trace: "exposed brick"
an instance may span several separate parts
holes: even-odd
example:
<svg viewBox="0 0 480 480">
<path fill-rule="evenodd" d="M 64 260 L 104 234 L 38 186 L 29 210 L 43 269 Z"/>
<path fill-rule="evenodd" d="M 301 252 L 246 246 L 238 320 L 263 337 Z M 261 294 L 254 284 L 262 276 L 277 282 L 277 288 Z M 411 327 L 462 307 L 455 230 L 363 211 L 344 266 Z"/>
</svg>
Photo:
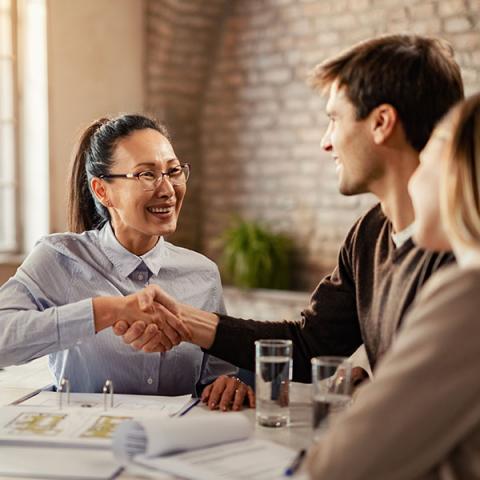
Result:
<svg viewBox="0 0 480 480">
<path fill-rule="evenodd" d="M 440 16 L 444 17 L 448 16 L 457 15 L 468 11 L 468 5 L 467 0 L 442 0 L 438 2 L 438 12 Z"/>
<path fill-rule="evenodd" d="M 354 220 L 377 200 L 372 196 L 344 197 L 338 191 L 338 180 L 333 161 L 321 148 L 321 139 L 326 127 L 325 98 L 312 91 L 305 83 L 306 74 L 316 64 L 356 42 L 384 33 L 412 32 L 441 35 L 452 43 L 463 74 L 467 94 L 477 91 L 480 80 L 480 0 L 146 0 L 146 107 L 167 123 L 174 136 L 174 146 L 178 154 L 192 162 L 194 171 L 176 241 L 201 250 L 217 261 L 221 252 L 216 240 L 235 214 L 262 221 L 276 231 L 294 232 L 296 287 L 311 289 L 335 262 L 339 246 Z M 201 209 L 202 202 L 214 208 Z"/>
<path fill-rule="evenodd" d="M 435 15 L 436 11 L 436 3 L 432 2 L 423 3 L 414 5 L 407 7 L 408 14 L 413 20 L 431 18 Z"/>
<path fill-rule="evenodd" d="M 315 17 L 321 15 L 329 14 L 332 10 L 331 5 L 332 2 L 326 1 L 325 2 L 313 1 L 313 2 L 303 5 L 302 8 L 304 16 L 309 17 Z"/>
<path fill-rule="evenodd" d="M 461 51 L 465 50 L 470 51 L 480 48 L 480 35 L 478 31 L 471 31 L 473 32 L 463 33 L 458 34 L 448 37 L 454 47 L 454 50 Z"/>
<path fill-rule="evenodd" d="M 270 69 L 264 72 L 262 76 L 264 82 L 271 84 L 285 84 L 289 82 L 292 78 L 292 70 L 288 68 L 276 68 L 274 69 Z"/>
<path fill-rule="evenodd" d="M 311 115 L 307 112 L 303 112 L 293 113 L 288 113 L 282 116 L 279 120 L 278 124 L 290 127 L 307 127 L 312 124 L 312 119 Z"/>
<path fill-rule="evenodd" d="M 458 16 L 452 17 L 445 20 L 444 26 L 445 32 L 450 33 L 466 32 L 471 29 L 472 25 L 472 21 L 468 16 L 464 15 L 460 15 Z"/>
<path fill-rule="evenodd" d="M 352 11 L 358 11 L 367 10 L 370 6 L 370 0 L 356 0 L 352 2 L 351 1 L 350 8 Z"/>
</svg>

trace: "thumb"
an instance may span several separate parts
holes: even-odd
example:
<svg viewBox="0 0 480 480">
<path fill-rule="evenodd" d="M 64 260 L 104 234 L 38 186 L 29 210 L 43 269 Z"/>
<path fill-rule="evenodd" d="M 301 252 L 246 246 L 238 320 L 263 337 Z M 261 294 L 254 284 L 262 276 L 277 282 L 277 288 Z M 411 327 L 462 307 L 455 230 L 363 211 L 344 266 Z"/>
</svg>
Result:
<svg viewBox="0 0 480 480">
<path fill-rule="evenodd" d="M 128 329 L 128 325 L 126 321 L 120 320 L 114 324 L 112 328 L 116 336 L 122 336 Z"/>
<path fill-rule="evenodd" d="M 157 285 L 149 285 L 147 288 L 153 296 L 153 299 L 157 302 L 161 304 L 172 313 L 175 315 L 179 315 L 179 310 L 177 302 L 175 299 L 166 293 Z"/>
<path fill-rule="evenodd" d="M 137 294 L 138 304 L 140 309 L 145 312 L 151 311 L 153 307 L 155 293 L 148 287 L 147 287 L 137 292 Z"/>
</svg>

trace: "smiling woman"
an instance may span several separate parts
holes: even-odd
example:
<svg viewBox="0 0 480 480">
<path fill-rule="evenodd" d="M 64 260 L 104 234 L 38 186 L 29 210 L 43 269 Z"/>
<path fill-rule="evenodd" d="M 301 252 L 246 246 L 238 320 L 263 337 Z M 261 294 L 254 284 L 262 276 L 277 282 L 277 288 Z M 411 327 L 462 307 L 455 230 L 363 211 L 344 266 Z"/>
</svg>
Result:
<svg viewBox="0 0 480 480">
<path fill-rule="evenodd" d="M 125 248 L 138 255 L 146 254 L 157 242 L 159 237 L 173 233 L 176 229 L 178 217 L 186 191 L 186 184 L 188 177 L 188 166 L 180 164 L 169 141 L 167 132 L 164 127 L 145 117 L 133 115 L 128 115 L 116 120 L 101 119 L 93 124 L 85 133 L 80 142 L 80 147 L 74 160 L 71 192 L 69 204 L 69 226 L 73 231 L 80 232 L 93 220 L 101 223 L 110 220 L 117 239 Z M 126 130 L 130 134 L 119 137 L 119 131 Z M 89 190 L 85 189 L 85 176 L 86 174 Z"/>
<path fill-rule="evenodd" d="M 193 394 L 220 375 L 237 372 L 233 366 L 203 353 L 200 348 L 180 341 L 176 328 L 190 336 L 182 322 L 171 315 L 166 323 L 160 321 L 161 306 L 154 302 L 155 292 L 159 286 L 195 306 L 209 310 L 224 311 L 222 289 L 217 267 L 201 254 L 171 245 L 163 237 L 174 232 L 187 188 L 190 166 L 178 160 L 164 127 L 151 119 L 140 115 L 124 115 L 113 119 L 103 118 L 94 122 L 85 130 L 76 149 L 71 170 L 68 213 L 70 233 L 50 235 L 41 239 L 15 275 L 0 290 L 0 366 L 26 362 L 49 353 L 49 364 L 58 386 L 63 376 L 68 377 L 72 391 L 99 392 L 107 379 L 112 380 L 117 392 L 168 395 Z M 116 337 L 110 328 L 116 321 L 123 320 L 130 325 L 139 318 L 158 339 L 142 345 L 143 353 L 139 353 Z M 215 388 L 226 392 L 229 384 L 238 380 L 221 376 Z M 174 349 L 158 353 L 159 341 Z M 253 393 L 245 387 L 242 394 L 253 402 Z M 231 404 L 236 396 L 228 390 Z"/>
</svg>

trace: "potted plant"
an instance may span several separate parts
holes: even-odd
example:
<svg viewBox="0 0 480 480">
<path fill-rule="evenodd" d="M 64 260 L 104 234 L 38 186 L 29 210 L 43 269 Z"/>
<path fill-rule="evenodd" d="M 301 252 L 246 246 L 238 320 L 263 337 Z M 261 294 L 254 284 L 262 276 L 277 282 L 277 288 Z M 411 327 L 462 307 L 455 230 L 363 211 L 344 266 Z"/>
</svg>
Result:
<svg viewBox="0 0 480 480">
<path fill-rule="evenodd" d="M 290 259 L 292 247 L 291 241 L 284 235 L 271 232 L 257 222 L 238 219 L 223 234 L 221 239 L 223 247 L 223 253 L 221 259 L 222 270 L 227 279 L 237 286 L 247 288 L 289 289 L 290 283 Z"/>
</svg>

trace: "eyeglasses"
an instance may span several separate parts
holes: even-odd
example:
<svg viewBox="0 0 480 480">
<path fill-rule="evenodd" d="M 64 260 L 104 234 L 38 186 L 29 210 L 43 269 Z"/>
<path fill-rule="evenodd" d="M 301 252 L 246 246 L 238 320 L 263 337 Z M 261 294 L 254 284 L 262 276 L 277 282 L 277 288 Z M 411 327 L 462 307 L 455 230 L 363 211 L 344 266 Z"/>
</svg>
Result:
<svg viewBox="0 0 480 480">
<path fill-rule="evenodd" d="M 169 181 L 173 186 L 186 184 L 190 174 L 190 164 L 184 163 L 169 169 L 165 172 L 159 172 L 158 176 L 154 171 L 144 171 L 136 173 L 102 175 L 98 177 L 102 179 L 118 178 L 137 179 L 145 191 L 153 191 L 162 181 L 164 176 L 168 177 Z"/>
</svg>

